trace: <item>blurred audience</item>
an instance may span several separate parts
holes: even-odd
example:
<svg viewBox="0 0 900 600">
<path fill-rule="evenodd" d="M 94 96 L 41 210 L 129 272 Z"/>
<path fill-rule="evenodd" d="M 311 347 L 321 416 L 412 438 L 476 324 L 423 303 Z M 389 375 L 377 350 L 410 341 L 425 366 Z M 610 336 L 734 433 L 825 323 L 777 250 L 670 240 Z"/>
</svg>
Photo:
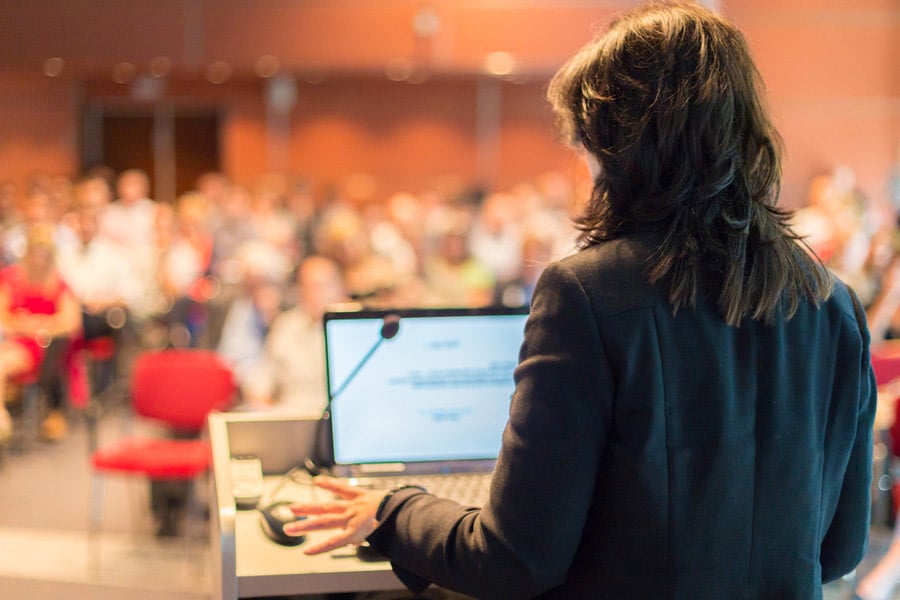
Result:
<svg viewBox="0 0 900 600">
<path fill-rule="evenodd" d="M 116 180 L 116 199 L 104 206 L 99 213 L 99 228 L 103 237 L 116 244 L 119 251 L 126 259 L 134 280 L 140 284 L 142 288 L 131 306 L 132 315 L 141 322 L 164 309 L 158 285 L 156 255 L 156 242 L 159 204 L 149 197 L 150 191 L 149 178 L 143 170 L 129 169 L 119 174 Z"/>
<path fill-rule="evenodd" d="M 47 188 L 35 183 L 31 187 L 19 204 L 17 222 L 5 231 L 2 243 L 2 260 L 4 265 L 16 264 L 26 252 L 28 232 L 35 224 L 46 224 L 50 226 L 54 244 L 58 248 L 65 248 L 77 245 L 77 236 L 67 222 L 64 222 L 52 195 Z"/>
<path fill-rule="evenodd" d="M 365 306 L 442 306 L 527 305 L 543 265 L 573 251 L 575 234 L 570 219 L 578 204 L 570 177 L 552 172 L 506 190 L 483 191 L 445 182 L 441 188 L 377 198 L 372 180 L 360 176 L 318 194 L 307 179 L 270 175 L 244 186 L 217 172 L 203 173 L 191 190 L 169 205 L 152 200 L 147 174 L 135 168 L 116 174 L 107 170 L 89 173 L 75 182 L 39 173 L 19 189 L 9 181 L 0 186 L 0 245 L 5 265 L 22 262 L 26 230 L 38 223 L 51 227 L 61 274 L 79 304 L 86 338 L 110 329 L 108 311 L 118 308 L 135 322 L 140 342 L 147 347 L 184 346 L 217 349 L 234 365 L 248 406 L 318 411 L 322 384 L 309 374 L 320 372 L 318 325 L 324 305 L 350 298 Z M 888 201 L 879 203 L 860 194 L 850 170 L 838 168 L 811 181 L 806 205 L 793 216 L 796 230 L 829 267 L 851 284 L 869 308 L 874 340 L 900 334 L 900 237 L 897 233 L 897 211 Z M 309 361 L 292 364 L 308 353 Z"/>
<path fill-rule="evenodd" d="M 424 268 L 424 276 L 431 303 L 447 306 L 485 306 L 491 303 L 494 293 L 496 277 L 482 261 L 470 251 L 468 244 L 470 229 L 470 217 L 467 211 L 460 211 L 447 221 L 445 230 L 437 235 L 437 251 L 426 258 Z"/>
<path fill-rule="evenodd" d="M 303 259 L 297 271 L 296 282 L 296 303 L 275 317 L 265 342 L 265 368 L 245 389 L 245 399 L 249 407 L 319 417 L 327 400 L 323 328 L 323 315 L 329 307 L 347 300 L 340 271 L 337 264 L 332 260 L 323 256 L 312 255 Z"/>
<path fill-rule="evenodd" d="M 502 193 L 495 193 L 487 195 L 476 214 L 467 241 L 473 258 L 489 269 L 498 285 L 504 285 L 517 277 L 521 268 L 523 245 L 521 223 L 513 195 Z"/>
<path fill-rule="evenodd" d="M 157 274 L 160 291 L 166 310 L 159 316 L 174 344 L 180 347 L 196 347 L 206 325 L 205 303 L 217 292 L 207 276 L 212 261 L 213 237 L 206 227 L 210 206 L 206 198 L 198 192 L 188 192 L 178 197 L 174 209 L 160 209 L 157 220 Z"/>
<path fill-rule="evenodd" d="M 4 400 L 0 416 L 0 439 L 7 440 L 11 432 L 11 420 L 5 406 L 9 384 L 28 376 L 36 377 L 42 362 L 51 347 L 56 351 L 64 351 L 66 342 L 74 337 L 80 330 L 81 324 L 79 303 L 59 274 L 55 264 L 55 247 L 52 224 L 36 223 L 27 230 L 25 252 L 20 261 L 0 271 L 0 330 L 4 336 L 0 344 L 0 397 Z M 63 437 L 67 429 L 62 396 L 54 393 L 48 400 L 49 410 L 41 425 L 41 432 L 46 439 L 54 440 Z"/>
<path fill-rule="evenodd" d="M 226 306 L 222 328 L 214 347 L 219 354 L 229 363 L 244 395 L 252 395 L 252 387 L 256 378 L 264 376 L 266 367 L 265 358 L 265 342 L 270 326 L 280 311 L 285 286 L 291 266 L 276 247 L 262 240 L 252 240 L 244 243 L 237 251 L 235 258 L 238 270 L 237 287 Z"/>
</svg>

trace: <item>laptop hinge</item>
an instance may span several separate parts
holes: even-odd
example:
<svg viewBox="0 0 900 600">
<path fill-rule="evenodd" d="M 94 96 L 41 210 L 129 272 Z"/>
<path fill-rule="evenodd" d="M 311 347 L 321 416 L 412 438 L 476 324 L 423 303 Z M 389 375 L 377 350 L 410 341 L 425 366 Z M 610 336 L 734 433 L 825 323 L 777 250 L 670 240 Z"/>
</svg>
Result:
<svg viewBox="0 0 900 600">
<path fill-rule="evenodd" d="M 403 473 L 406 469 L 406 465 L 403 463 L 378 463 L 376 464 L 363 464 L 357 465 L 355 470 L 362 474 L 372 474 L 376 473 L 380 474 L 387 473 Z"/>
</svg>

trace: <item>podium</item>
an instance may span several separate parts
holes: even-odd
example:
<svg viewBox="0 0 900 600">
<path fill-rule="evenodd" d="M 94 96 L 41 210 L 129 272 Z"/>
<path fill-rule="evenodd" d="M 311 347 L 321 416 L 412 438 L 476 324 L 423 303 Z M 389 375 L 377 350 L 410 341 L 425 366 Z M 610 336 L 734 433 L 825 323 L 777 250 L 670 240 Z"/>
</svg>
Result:
<svg viewBox="0 0 900 600">
<path fill-rule="evenodd" d="M 210 527 L 214 599 L 231 600 L 289 595 L 308 595 L 312 598 L 329 593 L 396 590 L 403 588 L 386 561 L 366 562 L 359 559 L 353 548 L 347 547 L 315 556 L 303 555 L 303 548 L 312 541 L 330 536 L 331 532 L 312 532 L 306 543 L 293 547 L 277 545 L 263 533 L 257 510 L 238 510 L 232 496 L 230 461 L 233 456 L 255 455 L 260 458 L 265 478 L 266 501 L 285 500 L 328 500 L 328 492 L 313 488 L 307 475 L 285 481 L 283 475 L 310 455 L 316 439 L 317 419 L 300 416 L 234 412 L 211 414 L 208 420 L 213 466 L 210 482 Z"/>
</svg>

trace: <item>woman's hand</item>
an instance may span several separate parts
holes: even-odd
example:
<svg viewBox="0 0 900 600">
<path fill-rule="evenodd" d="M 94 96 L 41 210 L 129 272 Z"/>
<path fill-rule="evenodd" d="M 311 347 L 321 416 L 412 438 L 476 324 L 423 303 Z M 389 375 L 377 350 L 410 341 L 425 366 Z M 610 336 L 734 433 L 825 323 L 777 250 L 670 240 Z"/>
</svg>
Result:
<svg viewBox="0 0 900 600">
<path fill-rule="evenodd" d="M 313 481 L 316 486 L 337 495 L 338 499 L 329 502 L 313 503 L 294 503 L 290 508 L 295 514 L 308 517 L 306 519 L 286 525 L 283 530 L 290 535 L 299 535 L 312 531 L 334 529 L 340 530 L 337 534 L 322 542 L 305 548 L 304 553 L 309 555 L 323 553 L 347 545 L 359 545 L 373 532 L 377 525 L 375 515 L 379 505 L 386 494 L 387 490 L 375 490 L 348 485 L 340 481 L 328 477 L 318 476 Z"/>
</svg>

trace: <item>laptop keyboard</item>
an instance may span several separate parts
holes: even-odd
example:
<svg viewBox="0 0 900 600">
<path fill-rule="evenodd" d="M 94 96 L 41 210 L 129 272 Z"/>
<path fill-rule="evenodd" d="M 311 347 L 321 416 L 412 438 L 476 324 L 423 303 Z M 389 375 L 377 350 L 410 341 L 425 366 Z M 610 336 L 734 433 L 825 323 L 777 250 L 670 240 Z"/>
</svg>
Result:
<svg viewBox="0 0 900 600">
<path fill-rule="evenodd" d="M 490 473 L 461 473 L 457 474 L 426 474 L 410 476 L 386 476 L 357 478 L 357 484 L 389 489 L 399 485 L 408 484 L 420 485 L 434 495 L 454 500 L 464 505 L 471 506 L 482 506 L 488 498 L 491 477 Z"/>
</svg>

